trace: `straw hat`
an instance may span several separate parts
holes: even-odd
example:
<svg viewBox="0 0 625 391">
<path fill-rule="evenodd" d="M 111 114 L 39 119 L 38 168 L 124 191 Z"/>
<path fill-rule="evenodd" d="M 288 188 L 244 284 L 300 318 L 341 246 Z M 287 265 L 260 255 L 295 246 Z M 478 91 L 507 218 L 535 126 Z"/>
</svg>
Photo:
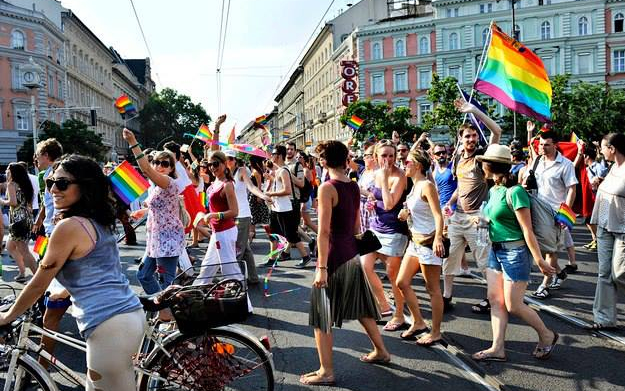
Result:
<svg viewBox="0 0 625 391">
<path fill-rule="evenodd" d="M 489 162 L 509 164 L 513 163 L 512 162 L 512 157 L 510 149 L 506 146 L 498 144 L 490 144 L 484 154 L 485 155 L 477 156 L 477 161 L 480 162 L 484 161 Z"/>
</svg>

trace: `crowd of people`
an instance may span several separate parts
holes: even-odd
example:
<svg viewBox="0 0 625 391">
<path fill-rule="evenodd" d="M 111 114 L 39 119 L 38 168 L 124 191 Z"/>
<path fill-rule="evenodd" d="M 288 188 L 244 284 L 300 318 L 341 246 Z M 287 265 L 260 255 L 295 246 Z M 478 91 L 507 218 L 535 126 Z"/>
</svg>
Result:
<svg viewBox="0 0 625 391">
<path fill-rule="evenodd" d="M 464 123 L 458 130 L 458 145 L 434 143 L 425 132 L 412 144 L 394 134 L 391 140 L 367 140 L 357 149 L 337 141 L 321 142 L 310 155 L 290 143 L 271 147 L 268 158 L 242 156 L 234 150 L 207 143 L 198 157 L 189 146 L 168 141 L 161 150 L 144 149 L 129 129 L 122 132 L 139 170 L 151 183 L 146 197 L 129 206 L 114 196 L 107 176 L 115 167 L 114 162 L 101 165 L 86 157 L 63 154 L 63 147 L 53 138 L 38 143 L 33 161 L 40 174 L 29 174 L 26 162 L 10 163 L 1 190 L 0 206 L 8 207 L 8 251 L 18 267 L 17 283 L 29 282 L 9 312 L 0 315 L 0 324 L 7 324 L 47 293 L 44 326 L 55 331 L 64 312 L 73 303 L 80 332 L 87 342 L 88 389 L 130 390 L 133 386 L 131 356 L 143 332 L 145 318 L 121 268 L 114 234 L 116 221 L 123 225 L 127 245 L 138 244 L 130 220 L 146 218 L 145 250 L 136 276 L 146 294 L 156 294 L 171 285 L 177 274 L 195 266 L 194 284 L 208 284 L 218 271 L 253 286 L 259 283 L 259 270 L 293 260 L 298 268 L 310 267 L 316 259 L 308 322 L 314 329 L 320 364 L 319 369 L 301 376 L 302 384 L 327 386 L 336 382 L 332 357 L 332 329 L 351 319 L 360 321 L 373 345 L 371 352 L 360 357 L 361 362 L 385 364 L 392 360 L 375 321 L 388 318 L 382 329 L 427 347 L 442 341 L 443 313 L 454 310 L 453 292 L 455 276 L 469 273 L 467 261 L 472 259 L 487 282 L 483 299 L 471 306 L 474 312 L 491 316 L 493 345 L 472 355 L 475 361 L 506 361 L 505 334 L 510 313 L 520 318 L 536 331 L 538 340 L 533 357 L 548 360 L 559 340 L 558 332 L 548 329 L 535 311 L 523 303 L 533 264 L 545 276 L 533 295 L 546 300 L 578 269 L 570 228 L 554 224 L 555 244 L 550 247 L 537 239 L 533 225 L 536 204 L 545 204 L 554 215 L 564 203 L 570 207 L 581 198 L 580 216 L 593 237 L 585 247 L 597 251 L 599 266 L 592 329 L 616 328 L 616 293 L 625 287 L 625 134 L 612 132 L 595 144 L 578 141 L 573 159 L 559 151 L 557 133 L 545 127 L 536 135 L 534 123 L 528 122 L 528 143 L 513 140 L 509 146 L 500 145 L 501 127 L 469 102 L 456 101 L 457 111 L 476 116 L 491 134 L 487 140 L 483 129 Z M 288 240 L 287 251 L 279 252 L 277 236 L 269 236 L 273 257 L 258 265 L 251 248 L 259 226 Z M 430 301 L 432 322 L 425 322 L 413 286 L 413 278 L 420 270 Z M 33 236 L 49 237 L 48 251 L 37 261 L 28 247 Z M 392 292 L 391 301 L 375 268 L 382 261 Z M 208 240 L 203 259 L 195 260 L 186 250 Z M 557 251 L 566 250 L 569 264 L 560 268 Z M 368 237 L 376 249 L 363 252 L 358 249 Z M 226 118 L 224 114 L 215 121 L 214 138 Z M 158 314 L 165 323 L 173 318 L 167 309 Z M 113 353 L 105 341 L 120 340 Z M 45 349 L 54 349 L 53 341 L 43 339 Z M 578 182 L 591 190 L 577 192 Z"/>
</svg>

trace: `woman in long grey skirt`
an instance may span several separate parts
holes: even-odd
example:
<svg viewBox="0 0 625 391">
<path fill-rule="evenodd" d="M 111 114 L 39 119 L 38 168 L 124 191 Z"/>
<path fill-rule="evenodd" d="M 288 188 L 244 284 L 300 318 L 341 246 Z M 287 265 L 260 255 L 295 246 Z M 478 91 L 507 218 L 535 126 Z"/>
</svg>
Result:
<svg viewBox="0 0 625 391">
<path fill-rule="evenodd" d="M 359 320 L 373 344 L 373 351 L 359 358 L 362 362 L 378 364 L 388 364 L 392 359 L 384 344 L 376 323 L 380 316 L 372 293 L 361 266 L 354 235 L 358 234 L 360 229 L 359 198 L 359 189 L 357 184 L 349 179 L 345 174 L 348 151 L 345 145 L 337 141 L 329 141 L 318 146 L 317 151 L 325 161 L 331 179 L 320 186 L 318 196 L 319 226 L 317 267 L 311 294 L 311 306 L 308 323 L 315 328 L 314 332 L 320 363 L 320 369 L 300 376 L 300 382 L 307 385 L 333 385 L 335 381 L 332 357 L 332 326 L 341 327 L 343 320 Z M 352 220 L 354 224 L 346 224 Z"/>
</svg>

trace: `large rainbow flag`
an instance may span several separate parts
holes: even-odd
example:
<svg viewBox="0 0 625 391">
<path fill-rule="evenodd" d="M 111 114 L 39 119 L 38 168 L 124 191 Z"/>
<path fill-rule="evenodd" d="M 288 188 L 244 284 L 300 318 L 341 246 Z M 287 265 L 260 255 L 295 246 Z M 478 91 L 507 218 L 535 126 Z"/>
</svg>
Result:
<svg viewBox="0 0 625 391">
<path fill-rule="evenodd" d="M 145 193 L 149 187 L 148 181 L 144 178 L 126 161 L 124 161 L 113 170 L 109 175 L 112 185 L 112 187 L 115 192 L 125 203 L 129 204 Z"/>
<path fill-rule="evenodd" d="M 474 88 L 479 91 L 492 97 L 513 111 L 529 116 L 543 122 L 550 122 L 551 115 L 550 111 L 552 98 L 552 90 L 549 78 L 541 59 L 527 47 L 505 34 L 494 22 L 491 26 L 491 37 L 485 62 L 477 77 Z"/>
<path fill-rule="evenodd" d="M 127 95 L 124 94 L 117 98 L 114 104 L 118 111 L 123 117 L 132 115 L 136 113 L 136 108 L 132 102 Z"/>
</svg>

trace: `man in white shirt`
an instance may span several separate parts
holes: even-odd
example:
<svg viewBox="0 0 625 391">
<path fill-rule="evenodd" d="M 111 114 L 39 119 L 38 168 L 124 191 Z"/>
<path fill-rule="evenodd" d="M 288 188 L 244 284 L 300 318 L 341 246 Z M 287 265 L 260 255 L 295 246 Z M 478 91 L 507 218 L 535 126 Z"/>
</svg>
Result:
<svg viewBox="0 0 625 391">
<path fill-rule="evenodd" d="M 538 163 L 534 172 L 538 187 L 538 197 L 548 203 L 556 212 L 560 207 L 561 203 L 565 203 L 571 208 L 575 200 L 577 180 L 573 163 L 556 150 L 557 136 L 553 131 L 547 131 L 540 135 Z M 556 290 L 560 288 L 563 280 L 566 279 L 566 272 L 561 270 L 558 264 L 557 253 L 546 253 L 545 259 L 557 270 L 556 276 L 550 277 L 545 276 L 543 282 L 534 293 L 535 297 L 543 299 L 549 297 L 549 290 Z M 575 265 L 575 248 L 569 229 L 563 229 L 562 234 L 563 244 L 567 251 L 570 264 Z M 533 167 L 533 161 L 527 167 Z"/>
</svg>

